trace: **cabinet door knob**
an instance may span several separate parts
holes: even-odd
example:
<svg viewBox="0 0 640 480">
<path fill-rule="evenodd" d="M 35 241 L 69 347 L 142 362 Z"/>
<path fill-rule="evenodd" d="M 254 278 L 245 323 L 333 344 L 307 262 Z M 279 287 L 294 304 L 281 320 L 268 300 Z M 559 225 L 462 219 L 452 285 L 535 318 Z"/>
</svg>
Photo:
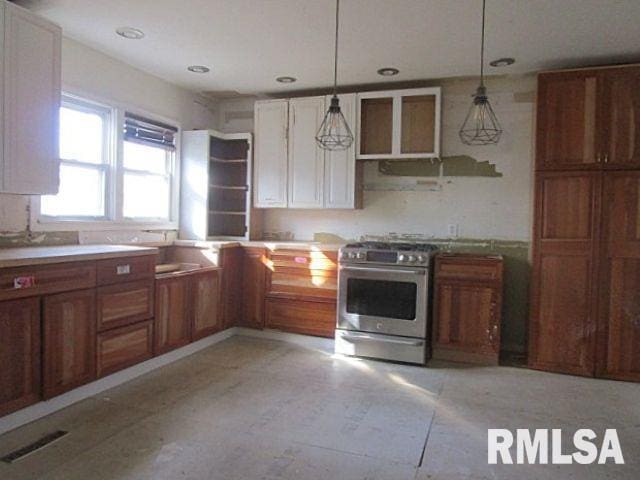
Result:
<svg viewBox="0 0 640 480">
<path fill-rule="evenodd" d="M 596 159 L 596 163 L 601 163 L 601 156 L 598 152 Z"/>
<path fill-rule="evenodd" d="M 604 163 L 607 164 L 609 160 L 608 154 L 605 154 L 604 157 Z"/>
</svg>

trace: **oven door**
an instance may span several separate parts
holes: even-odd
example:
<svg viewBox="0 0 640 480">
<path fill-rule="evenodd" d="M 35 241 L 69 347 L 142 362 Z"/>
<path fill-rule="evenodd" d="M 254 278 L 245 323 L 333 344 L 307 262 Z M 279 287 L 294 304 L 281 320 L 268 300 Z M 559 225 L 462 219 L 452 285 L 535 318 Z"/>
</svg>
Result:
<svg viewBox="0 0 640 480">
<path fill-rule="evenodd" d="M 377 266 L 353 266 L 341 265 L 339 270 L 338 329 L 422 338 L 426 338 L 427 324 L 428 270 L 423 268 Z"/>
</svg>

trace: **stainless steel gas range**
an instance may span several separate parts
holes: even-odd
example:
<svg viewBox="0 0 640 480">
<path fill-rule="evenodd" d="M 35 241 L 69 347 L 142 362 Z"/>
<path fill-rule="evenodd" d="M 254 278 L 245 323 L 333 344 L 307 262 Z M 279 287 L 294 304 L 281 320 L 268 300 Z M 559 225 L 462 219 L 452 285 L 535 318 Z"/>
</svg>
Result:
<svg viewBox="0 0 640 480">
<path fill-rule="evenodd" d="M 436 247 L 428 244 L 364 242 L 346 245 L 339 252 L 338 300 L 338 315 L 335 343 L 335 353 L 423 364 L 430 355 L 430 349 L 427 337 L 429 329 L 430 268 Z"/>
</svg>

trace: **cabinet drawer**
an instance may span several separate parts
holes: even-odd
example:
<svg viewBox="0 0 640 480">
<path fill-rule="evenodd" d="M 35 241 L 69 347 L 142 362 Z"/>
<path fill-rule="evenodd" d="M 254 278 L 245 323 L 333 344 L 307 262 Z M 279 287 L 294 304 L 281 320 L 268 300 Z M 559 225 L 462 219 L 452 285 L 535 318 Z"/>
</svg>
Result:
<svg viewBox="0 0 640 480">
<path fill-rule="evenodd" d="M 316 270 L 337 270 L 337 252 L 333 251 L 295 250 L 278 250 L 271 253 L 270 256 L 274 270 L 281 268 L 296 268 L 307 271 Z"/>
<path fill-rule="evenodd" d="M 144 281 L 142 282 L 136 282 L 126 283 L 98 288 L 97 300 L 98 306 L 97 314 L 98 320 L 98 331 L 103 331 L 107 329 L 130 324 L 138 321 L 147 319 L 153 317 L 153 301 L 154 281 Z"/>
<path fill-rule="evenodd" d="M 329 270 L 312 270 L 312 271 L 289 268 L 279 268 L 269 273 L 268 295 L 279 295 L 297 297 L 312 297 L 328 299 L 335 301 L 337 297 L 337 272 Z"/>
<path fill-rule="evenodd" d="M 101 377 L 141 362 L 152 357 L 153 322 L 150 320 L 111 330 L 98 335 L 97 348 L 97 369 L 98 377 Z"/>
<path fill-rule="evenodd" d="M 445 255 L 437 257 L 435 274 L 437 278 L 443 278 L 465 280 L 490 281 L 500 281 L 502 277 L 502 261 L 499 257 L 481 256 L 461 255 Z"/>
<path fill-rule="evenodd" d="M 319 302 L 283 299 L 267 298 L 265 303 L 266 311 L 266 327 L 297 333 L 328 337 L 333 337 L 336 324 L 336 304 L 333 302 Z"/>
<path fill-rule="evenodd" d="M 73 262 L 38 266 L 19 267 L 0 270 L 0 301 L 61 292 L 91 288 L 96 285 L 96 268 L 94 262 Z M 14 288 L 14 282 L 17 277 L 32 278 L 33 287 Z"/>
<path fill-rule="evenodd" d="M 155 271 L 156 255 L 146 255 L 142 256 L 128 257 L 101 260 L 96 262 L 97 274 L 97 285 L 106 285 L 141 280 L 155 277 Z"/>
</svg>

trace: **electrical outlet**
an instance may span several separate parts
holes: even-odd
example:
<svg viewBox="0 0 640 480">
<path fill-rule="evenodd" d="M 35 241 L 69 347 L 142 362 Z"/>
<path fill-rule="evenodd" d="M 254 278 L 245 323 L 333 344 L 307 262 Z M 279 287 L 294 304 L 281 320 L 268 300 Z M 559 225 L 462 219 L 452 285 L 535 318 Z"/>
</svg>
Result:
<svg viewBox="0 0 640 480">
<path fill-rule="evenodd" d="M 458 230 L 459 232 L 458 224 L 449 224 L 447 228 L 449 238 L 457 238 L 458 236 Z"/>
</svg>

